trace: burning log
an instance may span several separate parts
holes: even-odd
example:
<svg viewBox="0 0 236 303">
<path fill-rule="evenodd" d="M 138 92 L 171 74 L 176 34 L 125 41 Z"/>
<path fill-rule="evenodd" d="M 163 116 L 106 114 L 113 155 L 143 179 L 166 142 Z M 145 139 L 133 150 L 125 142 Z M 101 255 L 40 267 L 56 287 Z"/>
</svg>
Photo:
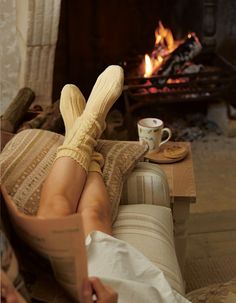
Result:
<svg viewBox="0 0 236 303">
<path fill-rule="evenodd" d="M 162 78 L 157 80 L 158 84 L 163 86 L 166 82 L 168 79 L 167 75 L 168 76 L 171 74 L 176 74 L 181 68 L 185 63 L 191 61 L 195 56 L 199 54 L 202 48 L 201 44 L 198 39 L 196 35 L 194 33 L 190 34 L 189 34 L 185 41 L 176 48 L 162 65 L 161 68 L 158 73 L 158 76 L 163 76 L 167 78 Z"/>
</svg>

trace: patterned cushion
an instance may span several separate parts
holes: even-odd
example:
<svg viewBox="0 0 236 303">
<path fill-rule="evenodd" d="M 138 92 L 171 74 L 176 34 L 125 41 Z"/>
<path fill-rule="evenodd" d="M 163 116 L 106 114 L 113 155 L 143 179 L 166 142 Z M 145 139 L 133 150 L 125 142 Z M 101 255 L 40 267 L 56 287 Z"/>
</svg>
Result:
<svg viewBox="0 0 236 303">
<path fill-rule="evenodd" d="M 207 287 L 201 288 L 193 291 L 187 294 L 187 298 L 193 303 L 203 303 L 201 302 L 208 303 L 235 303 L 236 301 L 236 276 L 235 278 L 226 283 L 219 284 L 213 284 Z"/>
<path fill-rule="evenodd" d="M 35 215 L 39 204 L 41 187 L 43 182 L 49 171 L 54 159 L 56 152 L 58 146 L 62 144 L 64 138 L 63 136 L 49 131 L 36 129 L 25 130 L 17 134 L 10 140 L 1 153 L 0 158 L 2 181 L 10 195 L 20 211 L 30 215 Z M 146 147 L 135 141 L 120 141 L 98 140 L 97 150 L 103 154 L 105 160 L 105 164 L 103 170 L 104 181 L 107 188 L 111 203 L 112 209 L 112 215 L 113 223 L 116 218 L 122 190 L 123 183 L 135 165 L 142 157 L 146 151 Z"/>
</svg>

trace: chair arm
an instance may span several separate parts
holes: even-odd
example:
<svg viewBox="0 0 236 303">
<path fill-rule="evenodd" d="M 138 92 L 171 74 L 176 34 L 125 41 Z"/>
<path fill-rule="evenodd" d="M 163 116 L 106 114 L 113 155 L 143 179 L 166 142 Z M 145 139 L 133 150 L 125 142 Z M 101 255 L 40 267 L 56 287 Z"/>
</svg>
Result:
<svg viewBox="0 0 236 303">
<path fill-rule="evenodd" d="M 121 204 L 125 205 L 132 204 L 149 204 L 170 207 L 170 199 L 169 188 L 167 178 L 163 170 L 156 164 L 145 162 L 139 162 L 135 167 L 124 184 L 121 199 Z"/>
</svg>

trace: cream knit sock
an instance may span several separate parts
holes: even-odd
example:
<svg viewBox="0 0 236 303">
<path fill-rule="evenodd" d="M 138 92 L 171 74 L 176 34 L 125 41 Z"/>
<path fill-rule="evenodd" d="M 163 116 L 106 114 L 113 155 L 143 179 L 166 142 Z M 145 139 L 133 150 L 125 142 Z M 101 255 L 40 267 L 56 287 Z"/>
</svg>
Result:
<svg viewBox="0 0 236 303">
<path fill-rule="evenodd" d="M 77 86 L 76 86 L 72 84 L 68 84 L 63 87 L 63 88 L 61 92 L 60 101 L 60 112 L 61 112 L 65 127 L 65 136 L 67 136 L 68 131 L 71 129 L 74 123 L 78 116 L 80 116 L 84 110 L 86 105 L 86 101 L 82 93 Z"/>
<path fill-rule="evenodd" d="M 82 93 L 77 86 L 76 86 L 72 84 L 68 84 L 63 87 L 63 88 L 61 92 L 60 103 L 60 109 L 63 119 L 65 127 L 65 136 L 66 136 L 68 132 L 72 127 L 76 119 L 82 114 L 84 110 L 86 105 L 86 101 Z M 101 153 L 94 151 L 92 154 L 91 158 L 91 162 L 88 169 L 89 172 L 98 172 L 98 173 L 102 174 L 101 169 L 103 167 L 104 163 L 104 159 Z"/>
<path fill-rule="evenodd" d="M 123 70 L 120 66 L 115 65 L 111 65 L 102 73 L 101 73 L 96 82 L 94 86 L 87 102 L 86 107 L 84 112 L 86 112 L 91 115 L 91 113 L 95 119 L 102 125 L 105 123 L 104 117 L 106 117 L 108 112 L 118 98 L 122 92 L 124 79 Z"/>
<path fill-rule="evenodd" d="M 87 171 L 89 166 L 94 147 L 96 144 L 96 140 L 100 137 L 107 113 L 118 98 L 122 92 L 124 76 L 122 68 L 118 66 L 109 66 L 98 78 L 94 86 L 87 103 L 84 111 L 81 116 L 76 119 L 72 128 L 68 130 L 63 145 L 58 148 L 56 159 L 62 157 L 70 157 L 76 161 Z"/>
</svg>

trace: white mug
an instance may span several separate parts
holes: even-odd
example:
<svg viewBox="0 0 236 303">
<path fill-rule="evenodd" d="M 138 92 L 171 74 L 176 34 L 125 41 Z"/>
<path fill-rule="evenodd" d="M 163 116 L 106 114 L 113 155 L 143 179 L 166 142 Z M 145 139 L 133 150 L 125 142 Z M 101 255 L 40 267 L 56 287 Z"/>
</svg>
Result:
<svg viewBox="0 0 236 303">
<path fill-rule="evenodd" d="M 161 145 L 167 142 L 171 137 L 172 133 L 170 129 L 166 127 L 164 129 L 164 124 L 162 120 L 155 118 L 145 118 L 138 121 L 138 129 L 139 141 L 142 142 L 146 142 L 148 145 L 150 153 L 151 152 L 158 152 L 159 150 Z M 161 140 L 165 131 L 168 135 L 168 136 L 165 140 Z"/>
</svg>

